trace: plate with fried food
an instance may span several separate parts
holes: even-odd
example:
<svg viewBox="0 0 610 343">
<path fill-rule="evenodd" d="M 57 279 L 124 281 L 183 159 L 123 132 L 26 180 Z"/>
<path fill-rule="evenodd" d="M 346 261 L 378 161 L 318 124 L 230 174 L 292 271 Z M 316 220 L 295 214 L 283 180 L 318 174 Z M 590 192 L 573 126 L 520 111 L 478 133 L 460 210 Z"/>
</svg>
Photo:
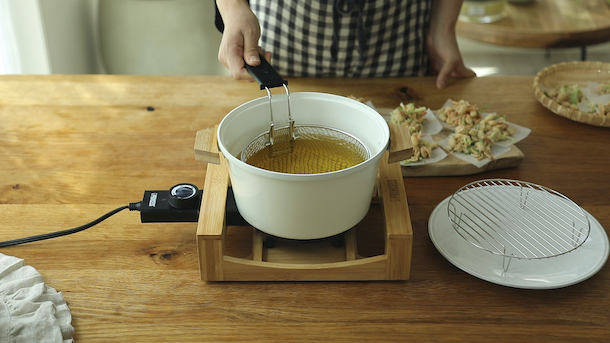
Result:
<svg viewBox="0 0 610 343">
<path fill-rule="evenodd" d="M 507 153 L 511 146 L 528 136 L 531 130 L 527 128 L 508 122 L 505 116 L 495 113 L 483 112 L 478 105 L 470 103 L 463 99 L 456 101 L 449 98 L 440 109 L 434 112 L 446 131 L 450 132 L 447 137 L 440 141 L 439 145 L 459 158 L 476 166 L 481 167 Z"/>
<path fill-rule="evenodd" d="M 531 130 L 506 121 L 505 116 L 494 113 L 486 113 L 479 110 L 477 105 L 473 105 L 464 100 L 456 101 L 449 99 L 443 107 L 464 107 L 453 114 L 447 112 L 448 116 L 442 117 L 437 114 L 443 109 L 433 110 L 424 106 L 418 106 L 413 103 L 402 103 L 396 108 L 377 108 L 369 101 L 364 103 L 377 110 L 387 121 L 408 128 L 413 149 L 413 154 L 409 159 L 399 162 L 403 167 L 403 177 L 420 176 L 470 175 L 490 170 L 513 167 L 519 165 L 523 159 L 524 155 L 514 144 L 528 136 Z M 468 136 L 468 140 L 458 141 L 456 134 Z M 458 119 L 459 115 L 469 115 L 469 119 Z M 450 139 L 453 145 L 449 145 Z"/>
</svg>

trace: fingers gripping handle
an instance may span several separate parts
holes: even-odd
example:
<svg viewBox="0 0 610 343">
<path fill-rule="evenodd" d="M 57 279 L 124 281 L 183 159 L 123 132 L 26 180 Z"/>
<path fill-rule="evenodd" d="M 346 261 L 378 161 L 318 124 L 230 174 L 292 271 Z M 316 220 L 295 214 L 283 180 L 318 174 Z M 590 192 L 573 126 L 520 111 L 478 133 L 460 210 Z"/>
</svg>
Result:
<svg viewBox="0 0 610 343">
<path fill-rule="evenodd" d="M 278 87 L 282 86 L 287 85 L 288 81 L 284 80 L 265 58 L 261 55 L 260 55 L 261 64 L 257 66 L 251 66 L 246 63 L 245 62 L 245 66 L 248 71 L 254 78 L 259 84 L 261 89 Z"/>
</svg>

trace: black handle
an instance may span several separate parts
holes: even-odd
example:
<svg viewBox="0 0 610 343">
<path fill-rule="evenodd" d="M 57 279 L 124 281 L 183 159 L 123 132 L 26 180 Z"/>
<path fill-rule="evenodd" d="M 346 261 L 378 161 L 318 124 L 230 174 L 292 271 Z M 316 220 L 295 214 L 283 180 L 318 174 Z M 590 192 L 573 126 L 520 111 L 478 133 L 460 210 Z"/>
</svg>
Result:
<svg viewBox="0 0 610 343">
<path fill-rule="evenodd" d="M 260 56 L 261 64 L 257 66 L 251 66 L 246 63 L 245 62 L 245 66 L 248 71 L 260 85 L 260 89 L 279 87 L 285 85 L 287 85 L 288 81 L 284 80 L 279 74 L 263 56 L 259 55 Z"/>
</svg>

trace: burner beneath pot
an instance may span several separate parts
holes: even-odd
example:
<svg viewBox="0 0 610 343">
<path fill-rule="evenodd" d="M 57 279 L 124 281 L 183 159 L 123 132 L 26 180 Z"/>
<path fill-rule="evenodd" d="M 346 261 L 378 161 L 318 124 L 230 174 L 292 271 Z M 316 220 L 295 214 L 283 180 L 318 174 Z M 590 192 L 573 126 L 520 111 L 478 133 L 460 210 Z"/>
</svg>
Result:
<svg viewBox="0 0 610 343">
<path fill-rule="evenodd" d="M 289 244 L 292 243 L 322 243 L 326 244 L 326 243 L 335 248 L 340 248 L 345 245 L 345 241 L 344 232 L 330 237 L 308 240 L 301 240 L 289 239 L 278 237 L 271 235 L 263 233 L 264 236 L 263 241 L 263 246 L 270 249 L 274 248 L 279 241 L 281 245 L 284 241 Z"/>
<path fill-rule="evenodd" d="M 207 281 L 308 281 L 409 280 L 413 235 L 400 164 L 388 164 L 388 152 L 379 163 L 377 194 L 365 218 L 353 228 L 341 234 L 322 239 L 306 240 L 285 239 L 266 234 L 250 226 L 228 226 L 225 209 L 229 185 L 228 165 L 222 156 L 220 165 L 208 164 L 197 232 L 197 239 L 201 279 Z"/>
<path fill-rule="evenodd" d="M 381 205 L 373 203 L 369 212 L 362 222 L 346 232 L 325 238 L 305 240 L 289 239 L 267 234 L 250 226 L 230 226 L 226 228 L 225 245 L 225 255 L 237 258 L 249 259 L 263 262 L 280 264 L 303 263 L 319 264 L 344 262 L 349 259 L 348 254 L 353 260 L 383 255 L 385 247 L 383 217 Z"/>
</svg>

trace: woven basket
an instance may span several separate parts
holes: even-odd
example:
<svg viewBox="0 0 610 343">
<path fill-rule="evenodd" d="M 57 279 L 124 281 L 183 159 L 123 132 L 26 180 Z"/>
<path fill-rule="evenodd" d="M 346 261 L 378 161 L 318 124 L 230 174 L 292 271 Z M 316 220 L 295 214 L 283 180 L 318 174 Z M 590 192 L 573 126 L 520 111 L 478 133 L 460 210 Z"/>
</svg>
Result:
<svg viewBox="0 0 610 343">
<path fill-rule="evenodd" d="M 534 90 L 537 100 L 544 106 L 549 109 L 554 113 L 572 120 L 583 123 L 596 126 L 610 127 L 610 116 L 604 116 L 597 114 L 581 112 L 561 105 L 545 95 L 541 88 L 555 88 L 560 86 L 577 84 L 586 88 L 587 82 L 605 83 L 610 81 L 610 63 L 585 61 L 583 62 L 568 62 L 552 65 L 540 71 L 536 76 L 534 80 Z"/>
</svg>

